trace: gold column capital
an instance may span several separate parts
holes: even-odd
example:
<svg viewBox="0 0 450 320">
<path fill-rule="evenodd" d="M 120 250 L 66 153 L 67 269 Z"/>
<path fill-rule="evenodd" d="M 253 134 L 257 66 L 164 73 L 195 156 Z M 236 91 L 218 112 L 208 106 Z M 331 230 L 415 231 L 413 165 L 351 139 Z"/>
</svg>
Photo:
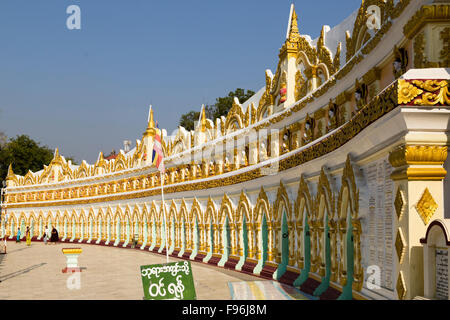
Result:
<svg viewBox="0 0 450 320">
<path fill-rule="evenodd" d="M 400 180 L 405 179 L 410 180 L 442 180 L 445 178 L 447 171 L 442 167 L 447 157 L 447 146 L 429 145 L 403 145 L 390 152 L 389 157 L 389 161 L 392 166 L 397 169 L 390 175 L 393 180 Z"/>
</svg>

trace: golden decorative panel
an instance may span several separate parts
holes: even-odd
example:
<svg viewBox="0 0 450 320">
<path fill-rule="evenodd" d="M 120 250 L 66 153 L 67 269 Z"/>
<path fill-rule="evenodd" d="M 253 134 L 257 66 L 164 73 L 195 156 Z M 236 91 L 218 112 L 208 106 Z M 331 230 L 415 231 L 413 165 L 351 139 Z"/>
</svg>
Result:
<svg viewBox="0 0 450 320">
<path fill-rule="evenodd" d="M 416 208 L 419 214 L 425 225 L 427 225 L 431 219 L 438 207 L 437 203 L 436 203 L 428 189 L 429 188 L 426 188 L 421 198 L 418 203 L 417 202 Z"/>
<path fill-rule="evenodd" d="M 399 260 L 399 264 L 402 264 L 403 260 L 406 250 L 407 245 L 405 240 L 404 239 L 403 232 L 402 234 L 401 228 L 399 228 L 397 233 L 395 245 L 397 253 L 398 258 Z"/>
<path fill-rule="evenodd" d="M 400 271 L 399 274 L 396 287 L 399 300 L 401 300 L 405 299 L 407 290 L 402 271 Z"/>
<path fill-rule="evenodd" d="M 401 105 L 418 105 L 425 106 L 446 105 L 450 104 L 449 80 L 413 80 L 409 81 L 400 79 L 398 82 L 399 87 L 398 96 L 398 103 Z"/>
<path fill-rule="evenodd" d="M 397 191 L 394 203 L 395 209 L 398 219 L 399 220 L 400 220 L 404 211 L 405 205 L 404 197 L 403 192 L 399 187 L 397 190 Z"/>
</svg>

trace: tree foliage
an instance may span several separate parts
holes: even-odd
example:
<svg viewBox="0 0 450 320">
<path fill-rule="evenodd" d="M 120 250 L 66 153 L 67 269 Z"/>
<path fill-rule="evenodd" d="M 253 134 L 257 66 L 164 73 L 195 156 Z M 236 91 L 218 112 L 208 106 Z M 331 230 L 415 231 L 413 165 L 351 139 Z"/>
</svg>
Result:
<svg viewBox="0 0 450 320">
<path fill-rule="evenodd" d="M 10 139 L 0 150 L 0 180 L 4 181 L 7 175 L 9 165 L 11 162 L 14 174 L 25 175 L 30 170 L 34 172 L 41 170 L 44 165 L 48 165 L 53 158 L 53 152 L 46 146 L 40 146 L 39 143 L 33 140 L 28 135 L 21 135 Z"/>
<path fill-rule="evenodd" d="M 205 111 L 206 117 L 214 121 L 218 118 L 222 117 L 227 115 L 233 104 L 234 97 L 238 98 L 240 103 L 243 104 L 251 97 L 256 93 L 254 91 L 238 88 L 234 91 L 229 92 L 228 96 L 216 98 L 216 101 L 214 105 L 209 105 L 205 106 Z M 200 111 L 191 111 L 187 113 L 182 115 L 179 122 L 180 126 L 182 126 L 187 130 L 194 130 L 196 122 L 199 120 L 200 115 Z"/>
</svg>

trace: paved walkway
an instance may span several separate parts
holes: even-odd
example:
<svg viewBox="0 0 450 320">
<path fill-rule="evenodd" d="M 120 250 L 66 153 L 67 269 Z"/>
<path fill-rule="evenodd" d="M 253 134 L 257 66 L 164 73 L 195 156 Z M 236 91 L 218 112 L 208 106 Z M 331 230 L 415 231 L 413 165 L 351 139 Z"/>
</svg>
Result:
<svg viewBox="0 0 450 320">
<path fill-rule="evenodd" d="M 140 270 L 140 265 L 145 265 L 165 263 L 165 256 L 139 250 L 83 244 L 64 243 L 44 245 L 40 242 L 33 242 L 29 248 L 24 242 L 17 244 L 8 240 L 7 255 L 0 254 L 0 299 L 18 299 L 22 300 L 33 299 L 79 299 L 90 300 L 95 299 L 108 300 L 112 299 L 135 300 L 142 300 L 143 292 Z M 260 280 L 260 278 L 245 274 L 192 261 L 191 263 L 197 297 L 198 300 L 228 300 L 232 298 L 228 282 L 236 282 Z M 69 290 L 66 283 L 70 275 L 60 272 L 66 265 L 66 259 L 61 250 L 61 248 L 80 247 L 84 250 L 79 258 L 79 266 L 88 268 L 81 272 L 81 288 Z M 181 260 L 170 257 L 170 263 Z"/>
</svg>

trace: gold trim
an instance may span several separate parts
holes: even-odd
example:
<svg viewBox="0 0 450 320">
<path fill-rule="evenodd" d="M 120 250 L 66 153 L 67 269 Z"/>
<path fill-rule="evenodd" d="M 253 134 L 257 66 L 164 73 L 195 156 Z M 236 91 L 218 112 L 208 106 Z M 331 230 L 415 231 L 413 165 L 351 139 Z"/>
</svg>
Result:
<svg viewBox="0 0 450 320">
<path fill-rule="evenodd" d="M 64 254 L 80 254 L 82 253 L 82 249 L 80 248 L 63 248 L 62 251 Z"/>
</svg>

